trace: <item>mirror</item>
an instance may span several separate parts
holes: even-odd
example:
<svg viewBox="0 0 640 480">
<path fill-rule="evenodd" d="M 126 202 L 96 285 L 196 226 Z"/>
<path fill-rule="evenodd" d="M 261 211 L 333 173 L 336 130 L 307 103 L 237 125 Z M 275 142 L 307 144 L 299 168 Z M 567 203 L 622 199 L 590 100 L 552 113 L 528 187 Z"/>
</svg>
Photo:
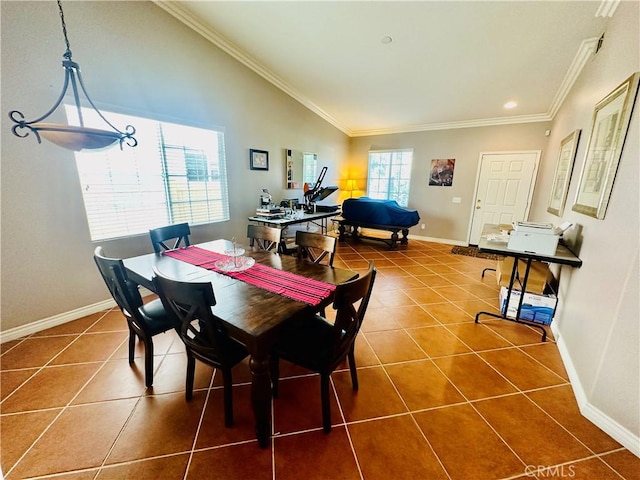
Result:
<svg viewBox="0 0 640 480">
<path fill-rule="evenodd" d="M 290 149 L 285 149 L 285 183 L 287 189 L 302 189 L 305 183 L 309 183 L 311 187 L 316 180 L 317 168 L 317 154 L 308 152 L 303 152 Z"/>
</svg>

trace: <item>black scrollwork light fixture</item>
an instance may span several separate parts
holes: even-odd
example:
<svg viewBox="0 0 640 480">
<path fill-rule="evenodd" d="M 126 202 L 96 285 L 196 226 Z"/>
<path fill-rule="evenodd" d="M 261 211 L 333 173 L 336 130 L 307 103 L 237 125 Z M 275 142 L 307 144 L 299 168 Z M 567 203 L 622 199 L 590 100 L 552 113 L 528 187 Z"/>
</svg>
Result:
<svg viewBox="0 0 640 480">
<path fill-rule="evenodd" d="M 121 149 L 124 142 L 131 147 L 135 147 L 138 143 L 134 136 L 136 130 L 133 126 L 127 125 L 124 132 L 119 130 L 107 120 L 94 104 L 87 93 L 82 78 L 79 65 L 72 61 L 72 55 L 68 38 L 61 2 L 57 0 L 66 48 L 63 58 L 62 65 L 65 71 L 65 77 L 62 92 L 54 105 L 47 113 L 32 121 L 26 121 L 24 116 L 20 111 L 14 110 L 9 113 L 9 118 L 16 124 L 11 128 L 14 135 L 23 138 L 33 133 L 40 144 L 42 137 L 61 147 L 77 151 L 85 149 L 100 149 L 108 147 L 118 141 Z M 60 106 L 70 84 L 72 88 L 80 126 L 42 122 Z M 113 130 L 107 130 L 85 127 L 81 107 L 78 85 L 87 101 L 100 117 Z"/>
</svg>

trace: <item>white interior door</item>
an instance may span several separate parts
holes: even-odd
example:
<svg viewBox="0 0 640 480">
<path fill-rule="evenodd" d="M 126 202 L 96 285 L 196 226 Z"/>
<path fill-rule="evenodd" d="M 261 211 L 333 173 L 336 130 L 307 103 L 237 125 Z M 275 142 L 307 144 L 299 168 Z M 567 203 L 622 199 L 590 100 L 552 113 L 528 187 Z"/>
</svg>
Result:
<svg viewBox="0 0 640 480">
<path fill-rule="evenodd" d="M 469 238 L 469 244 L 474 245 L 478 244 L 482 230 L 483 224 L 510 224 L 514 222 L 527 220 L 540 156 L 540 151 L 484 153 L 481 156 Z"/>
</svg>

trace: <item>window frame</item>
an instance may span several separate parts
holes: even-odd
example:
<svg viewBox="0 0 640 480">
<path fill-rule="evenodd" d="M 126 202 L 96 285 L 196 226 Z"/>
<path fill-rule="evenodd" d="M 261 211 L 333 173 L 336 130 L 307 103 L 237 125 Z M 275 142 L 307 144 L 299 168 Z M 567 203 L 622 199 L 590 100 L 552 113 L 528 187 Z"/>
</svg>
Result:
<svg viewBox="0 0 640 480">
<path fill-rule="evenodd" d="M 409 202 L 414 148 L 399 148 L 395 149 L 369 150 L 368 158 L 367 195 L 371 198 L 377 199 L 394 200 L 401 206 L 407 207 Z M 382 175 L 378 173 L 374 175 L 374 169 L 379 167 L 382 163 L 386 163 L 386 174 Z M 389 154 L 389 158 L 387 162 L 381 162 L 382 158 L 384 154 Z M 394 178 L 394 172 L 402 174 L 399 178 Z M 408 176 L 402 175 L 403 170 L 408 169 Z M 372 160 L 372 156 L 377 156 L 379 160 L 377 162 Z M 411 155 L 408 161 L 404 158 L 407 153 Z M 386 179 L 386 187 L 382 187 Z M 399 154 L 400 158 L 396 158 Z"/>
</svg>

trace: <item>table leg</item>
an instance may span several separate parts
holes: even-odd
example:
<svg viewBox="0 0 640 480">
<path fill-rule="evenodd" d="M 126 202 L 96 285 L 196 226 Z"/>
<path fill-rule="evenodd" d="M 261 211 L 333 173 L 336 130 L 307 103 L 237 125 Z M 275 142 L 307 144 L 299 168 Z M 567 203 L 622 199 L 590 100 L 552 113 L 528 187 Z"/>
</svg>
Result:
<svg viewBox="0 0 640 480">
<path fill-rule="evenodd" d="M 251 356 L 249 364 L 252 377 L 251 396 L 256 425 L 256 437 L 260 446 L 264 448 L 268 447 L 271 433 L 271 386 L 269 372 L 269 360 L 268 355 L 259 355 L 255 354 Z"/>
</svg>

